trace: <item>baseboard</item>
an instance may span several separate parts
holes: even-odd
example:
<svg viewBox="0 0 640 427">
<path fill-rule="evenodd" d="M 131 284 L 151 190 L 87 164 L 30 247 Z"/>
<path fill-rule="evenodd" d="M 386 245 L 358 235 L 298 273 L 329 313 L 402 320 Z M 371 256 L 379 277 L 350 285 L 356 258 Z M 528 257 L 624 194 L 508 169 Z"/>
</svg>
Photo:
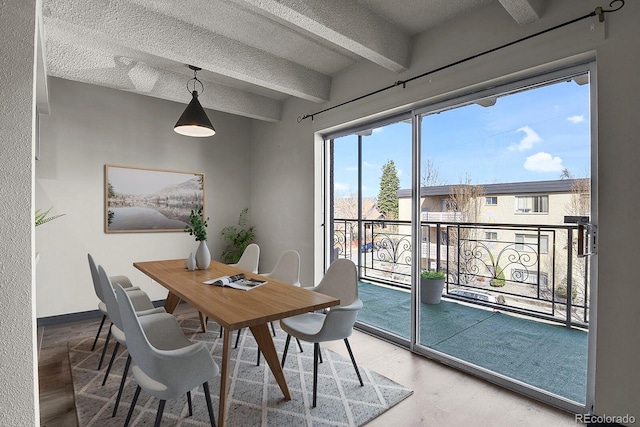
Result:
<svg viewBox="0 0 640 427">
<path fill-rule="evenodd" d="M 98 318 L 102 317 L 102 312 L 96 309 L 88 311 L 64 314 L 46 317 L 37 318 L 37 327 L 50 326 L 67 323 Z M 154 307 L 164 307 L 165 299 L 152 301 Z"/>
</svg>

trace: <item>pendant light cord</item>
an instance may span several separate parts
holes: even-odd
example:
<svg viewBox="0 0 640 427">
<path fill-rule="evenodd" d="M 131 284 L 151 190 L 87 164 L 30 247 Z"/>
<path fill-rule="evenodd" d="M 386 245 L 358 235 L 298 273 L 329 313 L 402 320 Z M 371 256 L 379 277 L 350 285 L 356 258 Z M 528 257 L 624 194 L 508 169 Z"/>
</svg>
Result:
<svg viewBox="0 0 640 427">
<path fill-rule="evenodd" d="M 405 80 L 398 80 L 393 84 L 325 109 L 311 114 L 307 114 L 303 116 L 298 116 L 297 121 L 299 123 L 308 118 L 314 119 L 314 116 L 321 114 L 334 109 L 363 99 L 391 89 L 400 86 L 406 89 L 406 84 L 425 77 L 435 73 L 472 60 L 508 47 L 558 29 L 597 15 L 600 22 L 604 22 L 605 14 L 615 12 L 621 9 L 625 4 L 625 0 L 612 0 L 609 5 L 612 9 L 605 9 L 598 7 L 592 12 L 585 15 L 541 31 L 502 45 L 462 59 L 438 68 L 429 71 Z M 615 3 L 621 3 L 617 7 L 613 8 Z"/>
</svg>

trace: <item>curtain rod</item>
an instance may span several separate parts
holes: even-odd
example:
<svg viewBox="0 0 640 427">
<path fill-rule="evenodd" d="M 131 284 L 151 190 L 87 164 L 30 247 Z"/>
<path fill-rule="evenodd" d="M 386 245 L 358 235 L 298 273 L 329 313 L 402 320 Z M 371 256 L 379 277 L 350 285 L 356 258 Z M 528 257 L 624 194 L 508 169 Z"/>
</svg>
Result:
<svg viewBox="0 0 640 427">
<path fill-rule="evenodd" d="M 325 109 L 311 114 L 307 114 L 303 116 L 298 116 L 297 121 L 299 123 L 308 118 L 314 119 L 315 116 L 345 105 L 355 102 L 399 86 L 406 88 L 406 84 L 413 81 L 443 70 L 494 52 L 511 46 L 549 32 L 580 21 L 595 16 L 599 16 L 599 22 L 604 22 L 605 14 L 615 12 L 621 9 L 625 4 L 625 0 L 612 0 L 608 6 L 612 8 L 615 3 L 621 3 L 618 7 L 606 10 L 601 7 L 597 7 L 594 11 L 585 15 L 530 35 L 502 45 L 485 51 L 468 57 L 404 80 L 398 80 L 393 84 Z"/>
</svg>

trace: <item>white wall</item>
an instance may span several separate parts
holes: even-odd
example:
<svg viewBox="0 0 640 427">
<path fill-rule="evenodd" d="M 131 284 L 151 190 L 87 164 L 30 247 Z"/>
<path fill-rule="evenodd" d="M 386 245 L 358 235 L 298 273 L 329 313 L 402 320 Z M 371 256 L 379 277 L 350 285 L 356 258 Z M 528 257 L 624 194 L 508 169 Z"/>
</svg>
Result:
<svg viewBox="0 0 640 427">
<path fill-rule="evenodd" d="M 132 262 L 157 259 L 185 258 L 198 247 L 195 239 L 184 232 L 104 234 L 104 164 L 111 164 L 205 173 L 205 212 L 210 219 L 208 229 L 208 243 L 213 257 L 218 258 L 222 250 L 219 232 L 224 226 L 236 223 L 239 212 L 250 203 L 251 174 L 238 172 L 249 165 L 250 119 L 214 111 L 207 112 L 217 131 L 212 138 L 191 138 L 179 135 L 173 131 L 173 126 L 186 105 L 91 85 L 51 77 L 50 88 L 51 115 L 41 117 L 41 140 L 40 159 L 36 164 L 36 207 L 46 209 L 53 206 L 51 214 L 64 212 L 65 216 L 36 229 L 36 250 L 41 254 L 37 268 L 37 316 L 42 317 L 97 309 L 98 300 L 94 293 L 87 261 L 87 253 L 91 253 L 110 275 L 123 274 L 128 276 L 154 299 L 166 298 L 166 291 L 132 266 Z M 185 102 L 190 97 L 185 90 Z"/>
<path fill-rule="evenodd" d="M 35 339 L 35 304 L 34 300 L 32 235 L 33 231 L 33 202 L 31 189 L 33 181 L 33 113 L 35 108 L 33 83 L 34 66 L 35 0 L 16 0 L 0 2 L 0 68 L 2 75 L 0 82 L 0 146 L 0 313 L 0 380 L 2 387 L 0 394 L 0 426 L 34 426 L 39 418 L 38 412 Z"/>
<path fill-rule="evenodd" d="M 640 57 L 638 49 L 640 42 L 640 2 L 629 0 L 621 11 L 608 15 L 603 25 L 592 18 L 412 83 L 331 111 L 297 124 L 296 116 L 314 112 L 421 73 L 586 14 L 603 4 L 598 0 L 547 1 L 544 19 L 535 24 L 519 27 L 496 1 L 462 18 L 449 22 L 436 31 L 422 35 L 416 40 L 410 69 L 399 76 L 369 63 L 357 64 L 333 80 L 331 101 L 324 105 L 314 105 L 299 101 L 287 102 L 281 123 L 254 125 L 252 160 L 255 172 L 251 195 L 262 248 L 270 263 L 281 250 L 292 247 L 302 252 L 302 281 L 314 280 L 310 264 L 320 265 L 309 242 L 322 225 L 321 217 L 314 205 L 320 175 L 318 167 L 320 154 L 312 131 L 326 131 L 367 116 L 372 117 L 386 111 L 439 100 L 487 86 L 489 82 L 503 81 L 553 68 L 587 58 L 597 58 L 597 135 L 599 232 L 597 330 L 591 329 L 597 338 L 595 388 L 595 412 L 601 414 L 632 414 L 640 420 L 640 371 L 637 367 L 640 351 L 640 287 L 636 270 L 637 240 L 640 230 L 637 214 L 640 210 L 640 198 L 635 197 L 640 176 L 640 149 L 636 140 L 640 130 Z M 315 155 L 316 169 L 311 174 Z M 314 242 L 319 248 L 322 243 L 319 239 Z"/>
</svg>

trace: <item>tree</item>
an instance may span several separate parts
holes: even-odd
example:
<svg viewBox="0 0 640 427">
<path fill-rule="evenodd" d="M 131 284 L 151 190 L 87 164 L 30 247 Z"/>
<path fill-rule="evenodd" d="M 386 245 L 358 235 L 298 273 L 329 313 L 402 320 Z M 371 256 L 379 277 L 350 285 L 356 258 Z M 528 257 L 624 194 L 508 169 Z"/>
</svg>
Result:
<svg viewBox="0 0 640 427">
<path fill-rule="evenodd" d="M 462 222 L 479 222 L 481 218 L 481 211 L 485 195 L 484 187 L 481 185 L 472 185 L 472 179 L 466 174 L 464 181 L 459 184 L 452 187 L 450 195 L 450 206 L 453 211 L 462 213 Z"/>
<path fill-rule="evenodd" d="M 421 186 L 424 187 L 437 186 L 446 184 L 446 179 L 441 179 L 439 175 L 439 170 L 434 164 L 432 159 L 426 159 L 426 162 L 423 163 L 421 169 Z"/>
<path fill-rule="evenodd" d="M 386 219 L 397 219 L 399 207 L 398 198 L 398 192 L 400 185 L 396 167 L 393 160 L 390 160 L 382 166 L 382 174 L 380 182 L 380 191 L 378 197 L 378 210 L 384 215 Z"/>
</svg>

